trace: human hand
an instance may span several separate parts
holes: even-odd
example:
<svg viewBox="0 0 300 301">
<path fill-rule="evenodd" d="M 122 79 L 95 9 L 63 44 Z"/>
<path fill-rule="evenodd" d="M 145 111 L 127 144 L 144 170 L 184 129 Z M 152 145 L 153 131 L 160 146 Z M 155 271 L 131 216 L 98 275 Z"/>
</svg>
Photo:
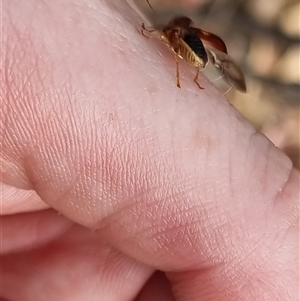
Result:
<svg viewBox="0 0 300 301">
<path fill-rule="evenodd" d="M 3 2 L 3 24 L 1 78 L 1 113 L 2 257 L 1 297 L 10 300 L 136 300 L 184 301 L 203 300 L 298 300 L 298 217 L 299 173 L 292 169 L 291 161 L 240 116 L 205 79 L 200 79 L 205 90 L 201 92 L 193 82 L 194 69 L 184 64 L 180 65 L 182 89 L 176 89 L 173 55 L 158 41 L 145 39 L 136 32 L 141 22 L 124 1 L 59 1 L 43 2 L 14 0 Z"/>
</svg>

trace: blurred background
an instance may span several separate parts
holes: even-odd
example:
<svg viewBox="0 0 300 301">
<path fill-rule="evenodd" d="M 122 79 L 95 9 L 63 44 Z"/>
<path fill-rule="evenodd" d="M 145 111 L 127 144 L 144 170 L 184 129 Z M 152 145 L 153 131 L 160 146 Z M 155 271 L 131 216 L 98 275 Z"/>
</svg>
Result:
<svg viewBox="0 0 300 301">
<path fill-rule="evenodd" d="M 149 0 L 155 12 L 155 18 L 145 0 L 134 0 L 139 8 L 147 15 L 154 25 L 165 25 L 173 16 L 184 15 L 188 16 L 194 21 L 195 26 L 219 35 L 226 43 L 229 55 L 238 63 L 246 76 L 247 88 L 247 94 L 240 93 L 232 90 L 225 94 L 229 101 L 247 118 L 278 147 L 284 151 L 292 160 L 296 168 L 300 169 L 300 4 L 299 0 L 166 0 Z"/>
</svg>

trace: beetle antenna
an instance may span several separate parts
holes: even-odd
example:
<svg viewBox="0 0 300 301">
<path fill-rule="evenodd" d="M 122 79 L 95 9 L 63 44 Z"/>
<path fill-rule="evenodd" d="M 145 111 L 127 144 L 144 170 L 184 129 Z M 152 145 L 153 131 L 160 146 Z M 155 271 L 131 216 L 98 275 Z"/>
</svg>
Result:
<svg viewBox="0 0 300 301">
<path fill-rule="evenodd" d="M 146 0 L 147 3 L 151 10 L 154 15 L 155 15 L 153 8 L 149 1 L 150 0 Z"/>
<path fill-rule="evenodd" d="M 158 19 L 156 14 L 155 13 L 153 8 L 149 1 L 150 0 L 146 0 L 146 2 L 150 8 L 155 18 L 156 23 L 158 23 Z"/>
</svg>

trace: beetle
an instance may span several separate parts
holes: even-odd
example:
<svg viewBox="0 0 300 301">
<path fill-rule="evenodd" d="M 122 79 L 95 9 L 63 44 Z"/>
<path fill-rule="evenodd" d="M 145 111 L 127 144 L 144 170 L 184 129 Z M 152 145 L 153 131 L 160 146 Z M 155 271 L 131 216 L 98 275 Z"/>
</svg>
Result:
<svg viewBox="0 0 300 301">
<path fill-rule="evenodd" d="M 191 19 L 185 16 L 179 16 L 172 19 L 165 27 L 158 29 L 147 29 L 143 22 L 141 32 L 145 37 L 150 37 L 158 33 L 159 36 L 162 42 L 168 46 L 175 53 L 176 71 L 176 79 L 177 87 L 181 88 L 180 84 L 179 67 L 179 59 L 183 60 L 189 64 L 197 68 L 194 81 L 200 89 L 204 88 L 198 83 L 199 71 L 205 68 L 209 61 L 210 61 L 230 86 L 242 92 L 246 92 L 246 87 L 245 78 L 242 72 L 238 66 L 228 54 L 226 45 L 220 37 L 214 34 L 199 28 L 193 27 L 193 23 Z M 153 13 L 154 12 L 148 0 L 146 0 Z"/>
</svg>

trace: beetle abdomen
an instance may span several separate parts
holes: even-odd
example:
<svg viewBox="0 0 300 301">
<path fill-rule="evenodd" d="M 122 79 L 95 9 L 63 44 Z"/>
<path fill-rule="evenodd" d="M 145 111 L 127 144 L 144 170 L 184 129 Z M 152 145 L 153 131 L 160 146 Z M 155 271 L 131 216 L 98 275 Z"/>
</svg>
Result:
<svg viewBox="0 0 300 301">
<path fill-rule="evenodd" d="M 195 58 L 191 57 L 186 57 L 186 58 L 189 62 L 190 63 L 194 65 L 193 59 L 194 59 L 197 57 L 201 59 L 200 67 L 204 67 L 207 64 L 208 60 L 207 54 L 203 44 L 202 42 L 196 34 L 194 33 L 186 32 L 188 33 L 185 33 L 182 39 L 190 48 L 194 53 L 195 54 Z M 188 55 L 188 51 L 186 51 L 187 53 Z M 192 62 L 191 60 L 192 58 Z"/>
</svg>

